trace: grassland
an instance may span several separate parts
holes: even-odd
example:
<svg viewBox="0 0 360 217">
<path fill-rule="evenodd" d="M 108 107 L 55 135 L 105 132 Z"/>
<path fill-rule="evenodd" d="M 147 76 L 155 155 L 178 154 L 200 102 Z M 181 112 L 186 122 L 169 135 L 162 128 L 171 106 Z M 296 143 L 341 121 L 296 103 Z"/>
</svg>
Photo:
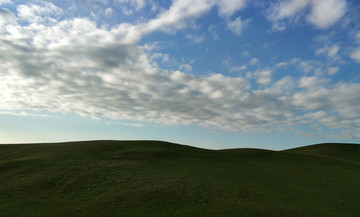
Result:
<svg viewBox="0 0 360 217">
<path fill-rule="evenodd" d="M 48 144 L 0 145 L 0 217 L 19 216 L 136 216 L 245 216 L 320 216 L 332 217 L 359 216 L 360 210 L 360 145 L 352 144 L 324 144 L 277 152 L 268 150 L 242 149 L 214 151 L 157 141 L 90 141 L 80 142 Z"/>
</svg>

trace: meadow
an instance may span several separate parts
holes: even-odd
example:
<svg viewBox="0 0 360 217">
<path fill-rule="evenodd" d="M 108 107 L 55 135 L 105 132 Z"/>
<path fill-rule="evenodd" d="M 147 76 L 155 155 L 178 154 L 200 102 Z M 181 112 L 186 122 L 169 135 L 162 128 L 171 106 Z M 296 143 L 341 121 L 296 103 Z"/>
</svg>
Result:
<svg viewBox="0 0 360 217">
<path fill-rule="evenodd" d="M 217 216 L 282 216 L 353 217 L 360 215 L 360 144 L 321 144 L 281 151 L 253 149 L 209 150 L 159 141 L 85 141 L 63 143 L 41 144 L 0 145 L 0 217 L 27 216 L 134 216 L 202 216 L 206 217 Z"/>
</svg>

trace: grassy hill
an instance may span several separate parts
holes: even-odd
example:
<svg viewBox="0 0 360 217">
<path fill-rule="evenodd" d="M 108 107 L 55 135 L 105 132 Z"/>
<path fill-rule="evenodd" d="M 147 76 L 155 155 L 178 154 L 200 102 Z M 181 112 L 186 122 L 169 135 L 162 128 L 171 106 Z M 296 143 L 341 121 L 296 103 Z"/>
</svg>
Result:
<svg viewBox="0 0 360 217">
<path fill-rule="evenodd" d="M 300 154 L 314 155 L 328 158 L 332 158 L 334 160 L 338 160 L 345 161 L 349 163 L 358 164 L 360 167 L 360 145 L 354 144 L 350 144 L 330 143 L 326 143 L 324 144 L 320 144 L 303 147 L 287 150 L 286 151 L 288 152 Z"/>
<path fill-rule="evenodd" d="M 169 143 L 153 141 L 90 141 L 49 144 L 0 145 L 0 217 L 17 216 L 168 216 L 317 216 L 360 216 L 360 146 L 355 144 L 322 144 L 277 152 L 257 149 L 240 149 L 213 151 Z"/>
</svg>

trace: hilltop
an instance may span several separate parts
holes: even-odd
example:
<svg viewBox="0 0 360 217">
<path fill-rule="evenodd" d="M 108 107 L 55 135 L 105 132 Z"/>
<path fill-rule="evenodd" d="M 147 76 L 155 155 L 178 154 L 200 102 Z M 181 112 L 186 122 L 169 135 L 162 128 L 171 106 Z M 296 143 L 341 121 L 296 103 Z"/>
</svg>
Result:
<svg viewBox="0 0 360 217">
<path fill-rule="evenodd" d="M 281 151 L 274 151 L 255 149 L 209 150 L 159 141 L 87 141 L 79 142 L 44 144 L 0 145 L 0 216 L 160 216 L 334 216 L 357 216 L 360 211 L 358 200 L 360 196 L 360 144 L 322 144 Z"/>
</svg>

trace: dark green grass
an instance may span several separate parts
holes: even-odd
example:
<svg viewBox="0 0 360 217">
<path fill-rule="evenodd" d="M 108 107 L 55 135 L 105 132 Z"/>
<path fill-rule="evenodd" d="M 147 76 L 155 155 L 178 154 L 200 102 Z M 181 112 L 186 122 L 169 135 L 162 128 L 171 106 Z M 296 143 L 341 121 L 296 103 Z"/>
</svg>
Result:
<svg viewBox="0 0 360 217">
<path fill-rule="evenodd" d="M 285 151 L 288 152 L 302 154 L 321 156 L 322 157 L 335 159 L 348 162 L 349 163 L 357 164 L 360 165 L 360 145 L 354 144 L 329 143 L 324 143 L 326 144 L 320 144 L 303 147 L 287 150 Z"/>
<path fill-rule="evenodd" d="M 155 141 L 92 141 L 50 144 L 4 145 L 0 146 L 0 217 L 19 216 L 232 216 L 359 216 L 360 210 L 360 152 L 359 145 L 351 144 L 324 144 L 277 152 L 264 150 L 246 149 L 214 151 Z"/>
</svg>

